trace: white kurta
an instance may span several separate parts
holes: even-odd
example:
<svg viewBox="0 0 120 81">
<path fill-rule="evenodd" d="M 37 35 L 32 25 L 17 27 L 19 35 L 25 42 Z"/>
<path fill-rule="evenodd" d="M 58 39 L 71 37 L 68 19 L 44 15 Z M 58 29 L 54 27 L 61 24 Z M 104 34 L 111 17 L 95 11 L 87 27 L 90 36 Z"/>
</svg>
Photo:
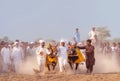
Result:
<svg viewBox="0 0 120 81">
<path fill-rule="evenodd" d="M 8 65 L 12 64 L 11 63 L 11 52 L 10 48 L 3 47 L 1 50 L 1 54 L 3 61 L 3 71 L 7 72 L 9 67 Z"/>
<path fill-rule="evenodd" d="M 1 55 L 4 63 L 9 64 L 11 63 L 11 52 L 10 48 L 3 47 L 1 50 Z"/>
<path fill-rule="evenodd" d="M 30 56 L 34 56 L 35 54 L 35 49 L 33 48 L 28 47 L 27 50 L 27 55 Z"/>
<path fill-rule="evenodd" d="M 45 64 L 46 60 L 46 48 L 41 48 L 43 47 L 39 46 L 36 51 L 37 57 L 37 62 L 39 66 L 41 72 L 42 70 L 43 72 Z M 39 53 L 43 52 L 42 53 L 42 54 Z"/>
<path fill-rule="evenodd" d="M 22 48 L 20 47 L 13 47 L 12 53 L 12 57 L 14 61 L 22 61 L 23 57 L 24 59 L 24 54 Z"/>
<path fill-rule="evenodd" d="M 60 71 L 61 73 L 63 71 L 63 67 L 65 70 L 65 66 L 67 63 L 67 47 L 59 46 L 58 51 L 59 51 L 58 58 L 59 65 Z"/>
<path fill-rule="evenodd" d="M 94 31 L 91 31 L 87 34 L 89 34 L 90 39 L 94 40 L 95 39 L 95 35 L 96 35 L 98 34 Z"/>
<path fill-rule="evenodd" d="M 16 73 L 17 72 L 20 64 L 21 64 L 24 57 L 24 55 L 23 51 L 21 47 L 13 47 L 12 52 L 12 57 L 15 68 Z"/>
</svg>

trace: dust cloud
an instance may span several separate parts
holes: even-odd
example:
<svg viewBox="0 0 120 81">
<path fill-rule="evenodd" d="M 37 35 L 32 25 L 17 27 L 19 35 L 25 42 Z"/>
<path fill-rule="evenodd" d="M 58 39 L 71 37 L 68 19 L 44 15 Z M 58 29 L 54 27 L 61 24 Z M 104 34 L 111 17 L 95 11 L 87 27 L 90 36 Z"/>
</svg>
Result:
<svg viewBox="0 0 120 81">
<path fill-rule="evenodd" d="M 112 53 L 110 56 L 106 56 L 98 53 L 95 53 L 96 62 L 94 68 L 94 73 L 109 73 L 120 72 L 120 70 L 119 67 L 120 69 L 119 65 L 116 55 L 112 55 Z"/>
<path fill-rule="evenodd" d="M 96 61 L 93 71 L 93 73 L 113 73 L 120 72 L 120 68 L 119 70 L 120 66 L 117 64 L 119 64 L 116 56 L 115 55 L 111 55 L 111 58 L 110 56 L 106 56 L 98 53 L 95 53 L 95 57 Z M 38 68 L 36 57 L 28 57 L 30 58 L 26 58 L 28 59 L 22 63 L 24 64 L 21 64 L 18 70 L 19 74 L 26 74 L 33 75 L 34 73 L 33 68 L 39 69 Z M 81 64 L 79 66 L 78 72 L 80 73 L 84 73 L 82 72 L 86 73 L 86 70 L 85 63 Z M 68 64 L 67 66 L 67 72 L 68 74 L 72 74 L 74 73 L 70 70 L 70 66 Z M 58 65 L 57 64 L 56 70 L 58 73 L 59 69 Z"/>
<path fill-rule="evenodd" d="M 26 59 L 20 66 L 18 70 L 18 73 L 21 74 L 26 74 L 33 75 L 34 73 L 33 69 L 35 68 L 39 69 L 38 68 L 36 57 L 30 57 Z"/>
</svg>

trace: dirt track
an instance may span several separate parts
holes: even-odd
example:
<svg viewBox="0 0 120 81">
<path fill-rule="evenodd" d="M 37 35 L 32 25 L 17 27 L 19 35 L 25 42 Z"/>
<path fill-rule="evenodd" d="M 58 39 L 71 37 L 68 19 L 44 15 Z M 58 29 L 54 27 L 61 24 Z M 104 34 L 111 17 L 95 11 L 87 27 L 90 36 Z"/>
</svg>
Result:
<svg viewBox="0 0 120 81">
<path fill-rule="evenodd" d="M 18 75 L 10 73 L 11 74 L 0 74 L 0 81 L 120 81 L 120 73 L 113 73 L 99 74 L 68 74 L 70 75 L 66 74 L 47 74 L 39 76 L 37 75 L 19 75 L 21 74 Z"/>
</svg>

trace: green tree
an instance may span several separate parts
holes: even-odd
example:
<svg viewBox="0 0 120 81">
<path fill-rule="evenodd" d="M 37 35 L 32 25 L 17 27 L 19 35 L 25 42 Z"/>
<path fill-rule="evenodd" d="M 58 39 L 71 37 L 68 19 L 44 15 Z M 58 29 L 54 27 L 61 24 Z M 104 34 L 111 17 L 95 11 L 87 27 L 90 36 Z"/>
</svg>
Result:
<svg viewBox="0 0 120 81">
<path fill-rule="evenodd" d="M 1 39 L 4 41 L 8 42 L 9 40 L 10 39 L 6 36 L 5 36 Z"/>
<path fill-rule="evenodd" d="M 0 41 L 8 42 L 11 43 L 12 41 L 8 38 L 10 37 L 5 36 L 4 37 L 0 39 Z"/>
<path fill-rule="evenodd" d="M 120 42 L 120 38 L 115 38 L 110 41 L 115 42 L 117 43 Z"/>
<path fill-rule="evenodd" d="M 111 37 L 110 31 L 106 28 L 108 27 L 97 27 L 96 30 L 98 34 L 98 36 L 97 36 L 99 40 L 105 40 L 109 37 Z"/>
</svg>

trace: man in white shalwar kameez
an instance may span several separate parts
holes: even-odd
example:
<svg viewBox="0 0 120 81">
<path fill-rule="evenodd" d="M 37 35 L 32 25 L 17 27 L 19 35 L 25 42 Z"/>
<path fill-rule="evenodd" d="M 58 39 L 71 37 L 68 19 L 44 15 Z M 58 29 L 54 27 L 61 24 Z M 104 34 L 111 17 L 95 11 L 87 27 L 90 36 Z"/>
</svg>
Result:
<svg viewBox="0 0 120 81">
<path fill-rule="evenodd" d="M 113 42 L 111 47 L 112 55 L 112 59 L 116 59 L 117 57 L 116 53 L 117 49 L 117 46 L 115 42 Z"/>
<path fill-rule="evenodd" d="M 3 61 L 3 72 L 8 72 L 10 64 L 11 64 L 11 50 L 8 45 L 8 43 L 4 44 L 6 45 L 1 49 L 1 54 Z"/>
<path fill-rule="evenodd" d="M 66 68 L 67 60 L 67 47 L 65 45 L 65 41 L 63 40 L 60 41 L 60 46 L 58 48 L 58 59 L 60 72 L 63 72 L 64 69 L 66 72 L 65 66 Z"/>
<path fill-rule="evenodd" d="M 89 37 L 90 40 L 91 38 L 92 42 L 92 43 L 96 43 L 97 41 L 97 37 L 98 33 L 96 31 L 94 26 L 91 31 L 88 33 Z"/>
<path fill-rule="evenodd" d="M 31 42 L 27 48 L 27 56 L 32 57 L 36 56 L 35 55 L 35 49 L 33 45 L 35 43 Z"/>
<path fill-rule="evenodd" d="M 39 66 L 39 71 L 42 72 L 44 71 L 44 67 L 46 62 L 46 54 L 45 41 L 43 40 L 41 40 L 39 41 L 40 45 L 37 49 L 36 51 L 37 57 L 37 62 Z"/>
<path fill-rule="evenodd" d="M 19 67 L 21 65 L 24 58 L 24 53 L 22 48 L 20 47 L 19 42 L 15 42 L 15 45 L 12 50 L 12 57 L 14 65 L 15 72 L 18 73 Z"/>
</svg>

